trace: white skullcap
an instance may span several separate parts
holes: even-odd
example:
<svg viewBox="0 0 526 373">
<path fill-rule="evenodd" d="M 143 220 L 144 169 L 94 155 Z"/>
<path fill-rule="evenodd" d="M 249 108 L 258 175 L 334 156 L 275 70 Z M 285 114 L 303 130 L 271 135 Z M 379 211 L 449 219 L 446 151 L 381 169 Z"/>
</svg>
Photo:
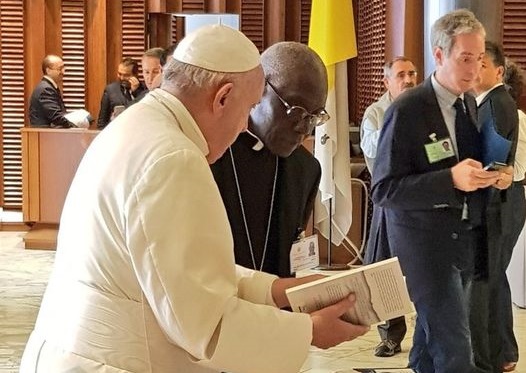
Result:
<svg viewBox="0 0 526 373">
<path fill-rule="evenodd" d="M 192 65 L 212 71 L 230 73 L 245 72 L 253 69 L 260 65 L 260 55 L 256 46 L 241 32 L 230 27 L 222 25 L 215 24 L 202 27 L 188 34 L 180 41 L 173 54 L 173 58 L 184 63 Z"/>
</svg>

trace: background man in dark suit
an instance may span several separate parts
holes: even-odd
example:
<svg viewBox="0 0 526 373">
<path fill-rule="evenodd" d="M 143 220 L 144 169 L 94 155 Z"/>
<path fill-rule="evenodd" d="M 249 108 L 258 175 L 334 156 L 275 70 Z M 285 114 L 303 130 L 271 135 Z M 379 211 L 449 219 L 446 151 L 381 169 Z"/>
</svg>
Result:
<svg viewBox="0 0 526 373">
<path fill-rule="evenodd" d="M 524 224 L 524 211 L 520 209 L 520 200 L 524 201 L 524 190 L 521 183 L 511 184 L 518 137 L 518 115 L 516 103 L 506 89 L 503 83 L 505 67 L 505 57 L 501 47 L 490 41 L 485 42 L 485 51 L 479 80 L 474 89 L 478 106 L 478 120 L 485 138 L 491 133 L 511 141 L 510 151 L 500 156 L 503 158 L 487 160 L 503 162 L 509 165 L 508 170 L 510 187 L 505 192 L 491 187 L 488 191 L 488 204 L 486 217 L 488 248 L 481 264 L 487 267 L 487 275 L 474 281 L 472 289 L 470 322 L 471 324 L 473 348 L 476 365 L 486 373 L 500 373 L 507 361 L 503 361 L 502 350 L 504 345 L 503 334 L 505 325 L 503 321 L 511 310 L 511 301 L 499 302 L 501 292 L 505 291 L 510 292 L 506 274 L 513 249 Z M 510 196 L 518 192 L 518 200 Z M 509 338 L 514 339 L 513 333 Z"/>
<path fill-rule="evenodd" d="M 117 80 L 107 85 L 102 95 L 97 127 L 102 130 L 119 112 L 115 111 L 115 107 L 119 107 L 122 110 L 132 104 L 135 98 L 140 96 L 143 92 L 147 90 L 143 83 L 140 82 L 138 78 L 139 70 L 138 63 L 131 58 L 123 58 L 118 67 Z"/>
<path fill-rule="evenodd" d="M 72 123 L 65 118 L 66 110 L 60 91 L 59 86 L 62 82 L 65 71 L 64 63 L 61 58 L 55 55 L 47 55 L 42 62 L 42 71 L 44 75 L 42 79 L 32 93 L 29 105 L 29 119 L 31 127 L 55 127 L 64 128 L 75 127 Z"/>
<path fill-rule="evenodd" d="M 291 277 L 290 250 L 292 244 L 306 227 L 313 205 L 321 175 L 321 168 L 314 156 L 301 145 L 315 127 L 329 119 L 324 109 L 327 95 L 327 73 L 321 58 L 311 49 L 303 44 L 292 42 L 282 42 L 269 47 L 261 56 L 266 81 L 266 85 L 261 102 L 252 109 L 248 122 L 248 131 L 241 134 L 224 156 L 211 166 L 225 204 L 233 233 L 236 263 L 246 267 L 261 270 L 284 277 Z"/>
<path fill-rule="evenodd" d="M 499 179 L 499 172 L 484 171 L 480 160 L 480 139 L 476 124 L 476 104 L 474 98 L 464 93 L 472 89 L 478 76 L 484 51 L 485 29 L 472 13 L 466 10 L 458 10 L 440 17 L 431 28 L 431 41 L 437 70 L 420 85 L 404 93 L 392 103 L 385 116 L 384 128 L 380 136 L 376 161 L 373 173 L 372 200 L 383 212 L 381 225 L 389 238 L 389 246 L 399 258 L 417 314 L 413 343 L 408 365 L 418 373 L 473 373 L 478 371 L 474 364 L 471 346 L 468 313 L 469 285 L 473 277 L 475 252 L 484 239 L 481 218 L 485 208 L 479 190 L 496 184 Z M 455 149 L 445 150 L 441 145 L 447 139 Z"/>
</svg>

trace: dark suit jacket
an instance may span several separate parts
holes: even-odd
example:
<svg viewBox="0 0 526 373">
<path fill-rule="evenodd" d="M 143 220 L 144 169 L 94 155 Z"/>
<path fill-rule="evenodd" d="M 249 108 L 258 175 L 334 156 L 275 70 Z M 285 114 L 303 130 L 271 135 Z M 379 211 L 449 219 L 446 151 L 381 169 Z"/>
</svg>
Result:
<svg viewBox="0 0 526 373">
<path fill-rule="evenodd" d="M 99 129 L 103 128 L 110 122 L 114 107 L 120 105 L 127 107 L 133 103 L 135 98 L 141 96 L 146 89 L 142 82 L 135 92 L 133 92 L 133 97 L 126 97 L 123 88 L 118 80 L 107 85 L 103 93 L 101 100 L 100 108 L 97 125 Z"/>
<path fill-rule="evenodd" d="M 46 78 L 43 78 L 35 88 L 30 98 L 29 109 L 29 120 L 32 127 L 59 127 L 68 128 L 74 125 L 63 116 L 66 114 L 66 109 L 59 90 Z"/>
<path fill-rule="evenodd" d="M 375 229 L 381 229 L 380 239 L 370 245 L 389 245 L 387 249 L 379 247 L 378 251 L 391 250 L 399 257 L 402 269 L 406 276 L 409 290 L 414 301 L 429 292 L 438 293 L 442 282 L 447 281 L 445 268 L 455 264 L 460 268 L 472 269 L 474 260 L 472 252 L 466 248 L 462 238 L 465 231 L 465 224 L 461 220 L 463 203 L 465 194 L 454 188 L 450 168 L 458 162 L 457 157 L 453 156 L 433 163 L 428 160 L 424 146 L 431 142 L 430 135 L 435 134 L 437 139 L 442 139 L 450 136 L 441 112 L 430 78 L 420 85 L 404 93 L 389 107 L 384 120 L 384 126 L 379 138 L 378 151 L 372 181 L 372 198 L 375 205 L 381 207 L 381 214 L 378 213 L 371 229 L 374 238 Z M 473 127 L 476 122 L 476 105 L 472 96 L 465 97 Z M 472 141 L 479 141 L 478 131 L 473 131 L 476 135 Z"/>
<path fill-rule="evenodd" d="M 498 134 L 512 142 L 511 149 L 507 159 L 508 164 L 513 165 L 514 161 L 518 138 L 518 115 L 516 103 L 502 85 L 491 90 L 479 105 L 478 112 L 479 123 L 485 122 L 489 123 L 488 118 L 493 118 L 494 129 Z M 488 211 L 487 215 L 488 227 L 488 234 L 490 237 L 502 233 L 508 233 L 513 225 L 513 206 L 508 202 L 507 193 L 491 187 L 488 194 Z M 481 130 L 488 130 L 484 128 Z"/>
<path fill-rule="evenodd" d="M 290 277 L 290 247 L 297 238 L 299 232 L 305 228 L 312 210 L 321 175 L 320 163 L 302 145 L 286 158 L 279 158 L 279 164 L 275 199 L 273 209 L 266 255 L 263 271 L 285 277 Z M 256 202 L 256 198 L 248 199 L 251 194 L 262 192 L 263 185 L 272 185 L 274 169 L 266 173 L 259 172 L 258 159 L 262 157 L 275 157 L 265 148 L 259 151 L 251 150 L 256 141 L 247 133 L 242 133 L 232 146 L 246 213 L 256 258 L 256 266 L 260 263 L 262 245 L 254 245 L 254 242 L 264 242 L 264 233 L 267 226 L 270 198 L 261 198 L 262 203 Z M 228 151 L 220 159 L 211 166 L 214 177 L 217 183 L 225 205 L 233 234 L 236 263 L 249 268 L 254 268 L 250 254 L 230 155 Z M 259 233 L 255 235 L 254 228 L 249 222 L 259 219 L 263 223 Z M 256 213 L 261 217 L 253 217 Z M 247 192 L 246 187 L 252 189 Z"/>
</svg>

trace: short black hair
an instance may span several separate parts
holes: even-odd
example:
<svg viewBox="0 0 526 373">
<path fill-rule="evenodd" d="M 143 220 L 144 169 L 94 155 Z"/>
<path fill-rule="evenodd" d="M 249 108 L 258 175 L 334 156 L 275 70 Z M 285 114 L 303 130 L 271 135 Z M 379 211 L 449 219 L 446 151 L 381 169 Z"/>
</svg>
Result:
<svg viewBox="0 0 526 373">
<path fill-rule="evenodd" d="M 162 55 L 160 59 L 160 63 L 162 67 L 163 66 L 166 64 L 168 57 L 168 56 L 172 55 L 175 50 L 177 46 L 177 43 L 175 43 L 165 48 Z"/>
<path fill-rule="evenodd" d="M 128 57 L 124 57 L 121 61 L 120 64 L 121 64 L 126 67 L 132 66 L 132 74 L 136 76 L 138 75 L 139 71 L 139 66 L 137 61 L 136 61 L 132 58 Z"/>
<path fill-rule="evenodd" d="M 505 69 L 506 64 L 505 61 L 505 56 L 503 51 L 500 45 L 494 42 L 490 41 L 486 41 L 485 44 L 485 52 L 487 56 L 489 56 L 491 60 L 496 67 L 500 67 L 501 66 Z"/>
</svg>

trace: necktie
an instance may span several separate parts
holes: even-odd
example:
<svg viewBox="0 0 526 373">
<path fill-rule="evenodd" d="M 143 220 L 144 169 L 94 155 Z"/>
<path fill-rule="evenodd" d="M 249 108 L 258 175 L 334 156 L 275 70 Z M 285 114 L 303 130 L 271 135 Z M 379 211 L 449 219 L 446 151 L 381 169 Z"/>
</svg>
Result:
<svg viewBox="0 0 526 373">
<path fill-rule="evenodd" d="M 468 158 L 478 159 L 478 142 L 479 134 L 477 129 L 468 116 L 465 108 L 464 101 L 458 97 L 453 105 L 456 109 L 455 126 L 455 130 L 459 161 Z"/>
<path fill-rule="evenodd" d="M 459 162 L 467 158 L 471 158 L 476 160 L 480 160 L 480 136 L 476 127 L 472 122 L 467 114 L 463 100 L 458 97 L 453 105 L 456 109 L 455 126 L 455 130 Z M 483 190 L 479 190 L 471 193 L 465 193 L 464 209 L 462 217 L 463 220 L 468 220 L 472 226 L 477 226 L 481 224 L 483 204 Z"/>
<path fill-rule="evenodd" d="M 126 101 L 131 101 L 132 99 L 132 98 L 131 94 L 129 90 L 125 88 L 123 88 L 123 93 L 125 97 Z"/>
</svg>

